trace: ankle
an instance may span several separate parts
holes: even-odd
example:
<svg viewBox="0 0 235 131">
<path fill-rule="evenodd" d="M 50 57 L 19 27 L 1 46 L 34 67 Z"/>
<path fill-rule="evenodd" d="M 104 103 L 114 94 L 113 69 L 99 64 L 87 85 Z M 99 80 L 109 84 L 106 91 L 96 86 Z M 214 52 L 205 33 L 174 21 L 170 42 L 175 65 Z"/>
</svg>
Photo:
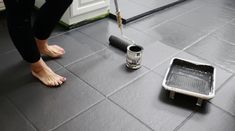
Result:
<svg viewBox="0 0 235 131">
<path fill-rule="evenodd" d="M 36 38 L 35 37 L 36 43 L 37 45 L 40 50 L 47 49 L 48 46 L 48 42 L 46 38 L 46 40 L 40 40 Z"/>
<path fill-rule="evenodd" d="M 45 66 L 46 65 L 44 61 L 40 58 L 40 60 L 36 62 L 31 64 L 31 70 L 35 72 L 38 72 L 42 70 Z"/>
</svg>

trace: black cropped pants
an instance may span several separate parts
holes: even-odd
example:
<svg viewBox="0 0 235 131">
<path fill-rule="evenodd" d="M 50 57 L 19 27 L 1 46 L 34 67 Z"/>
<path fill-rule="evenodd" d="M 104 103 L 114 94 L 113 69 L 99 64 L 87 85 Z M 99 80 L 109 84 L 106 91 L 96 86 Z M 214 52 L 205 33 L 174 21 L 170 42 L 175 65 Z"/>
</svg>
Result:
<svg viewBox="0 0 235 131">
<path fill-rule="evenodd" d="M 46 1 L 42 6 L 37 13 L 34 23 L 31 22 L 31 19 L 32 11 L 34 7 L 35 0 L 4 0 L 5 8 L 6 6 L 7 19 L 7 23 L 10 36 L 15 46 L 25 61 L 32 63 L 37 62 L 40 58 L 41 56 L 36 44 L 35 38 L 39 39 L 40 40 L 44 40 L 48 38 L 53 30 L 56 24 L 60 19 L 66 10 L 72 2 L 72 0 L 46 0 Z"/>
</svg>

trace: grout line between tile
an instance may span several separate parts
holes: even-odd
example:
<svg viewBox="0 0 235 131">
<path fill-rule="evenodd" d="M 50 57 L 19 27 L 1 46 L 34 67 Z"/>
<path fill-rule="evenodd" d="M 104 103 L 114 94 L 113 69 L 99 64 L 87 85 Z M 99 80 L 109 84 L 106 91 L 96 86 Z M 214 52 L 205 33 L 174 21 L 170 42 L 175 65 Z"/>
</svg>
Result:
<svg viewBox="0 0 235 131">
<path fill-rule="evenodd" d="M 234 118 L 235 118 L 235 115 L 227 111 L 220 107 L 209 101 L 209 103 L 218 109 L 222 111 L 228 115 Z"/>
<path fill-rule="evenodd" d="M 78 31 L 81 33 L 91 39 L 101 44 L 106 47 L 109 47 L 107 44 L 97 40 L 89 35 L 81 31 Z M 108 41 L 107 40 L 107 42 L 108 42 Z"/>
<path fill-rule="evenodd" d="M 76 118 L 83 114 L 90 109 L 97 105 L 105 100 L 105 98 L 104 98 L 99 101 L 93 104 L 86 109 L 85 109 L 77 114 L 69 118 L 58 125 L 54 127 L 53 128 L 48 130 L 49 131 L 53 131 L 57 129 L 70 121 L 71 121 Z"/>
<path fill-rule="evenodd" d="M 98 20 L 87 24 L 83 25 L 82 26 L 70 29 L 67 30 L 69 31 L 67 31 L 53 35 L 52 35 L 49 39 L 53 38 L 58 37 L 67 33 L 78 30 L 80 33 L 82 31 L 79 31 L 80 28 L 83 28 L 88 25 L 95 24 L 95 23 L 100 21 L 104 19 L 107 19 L 105 18 L 102 19 Z"/>
<path fill-rule="evenodd" d="M 199 38 L 191 44 L 187 46 L 184 48 L 182 49 L 185 50 L 186 50 L 192 46 L 196 44 L 210 35 L 218 29 L 219 28 L 217 28 L 213 30 L 203 36 Z"/>
<path fill-rule="evenodd" d="M 148 70 L 134 79 L 128 82 L 122 86 L 118 89 L 114 91 L 107 95 L 104 94 L 89 83 L 87 82 L 83 79 L 74 73 L 69 70 L 65 67 L 64 68 L 64 69 L 71 73 L 76 77 L 83 81 L 84 82 L 99 93 L 100 94 L 106 98 L 107 98 L 112 95 L 119 91 L 120 90 L 121 90 L 127 86 L 128 85 L 132 83 L 140 78 L 149 72 L 151 71 L 147 69 Z"/>
<path fill-rule="evenodd" d="M 145 72 L 133 80 L 132 80 L 129 82 L 128 82 L 122 86 L 118 89 L 113 92 L 109 93 L 111 94 L 106 95 L 102 93 L 102 92 L 98 90 L 90 84 L 80 77 L 66 68 L 67 67 L 73 64 L 83 60 L 89 57 L 105 50 L 109 48 L 105 48 L 103 49 L 102 49 L 91 54 L 87 56 L 82 58 L 82 59 L 77 60 L 69 64 L 64 66 L 58 62 L 56 60 L 55 62 L 60 65 L 62 66 L 62 68 L 73 74 L 75 76 L 84 82 L 92 88 L 98 92 L 103 96 L 105 97 L 105 98 L 110 96 L 111 95 L 112 95 L 116 92 L 128 85 L 141 77 L 146 74 L 150 71 L 148 68 L 145 69 L 149 70 Z"/>
<path fill-rule="evenodd" d="M 228 24 L 232 21 L 235 20 L 235 18 L 232 19 L 226 22 L 220 26 L 209 32 L 205 35 L 201 37 L 190 45 L 185 47 L 183 50 L 185 50 L 197 43 L 204 39 L 215 32 L 223 27 Z"/>
<path fill-rule="evenodd" d="M 193 54 L 189 52 L 185 52 L 187 53 L 194 56 L 207 62 L 220 68 L 229 73 L 233 74 L 234 72 L 231 70 L 230 70 L 223 66 L 208 60 L 204 58 Z"/>
<path fill-rule="evenodd" d="M 10 49 L 10 50 L 0 53 L 0 56 L 6 54 L 16 51 L 16 49 Z"/>
<path fill-rule="evenodd" d="M 198 9 L 202 7 L 203 6 L 198 6 L 200 7 L 197 7 L 186 12 L 171 18 L 164 21 L 156 25 L 154 25 L 150 28 L 146 29 L 144 32 L 146 33 L 148 31 L 158 27 L 162 25 L 175 19 L 179 17 L 187 14 L 193 12 L 193 11 Z M 136 29 L 137 30 L 141 31 L 142 30 Z M 133 26 L 133 28 L 134 28 L 134 27 Z"/>
<path fill-rule="evenodd" d="M 196 44 L 207 37 L 215 32 L 221 28 L 228 24 L 232 21 L 235 20 L 235 18 L 227 22 L 224 22 L 226 23 L 213 30 L 207 34 L 201 37 L 197 40 L 188 46 L 183 49 L 185 51 L 189 48 Z M 204 60 L 205 60 L 211 63 L 216 65 L 221 68 L 231 73 L 235 73 L 234 72 L 228 69 L 227 69 L 224 67 L 215 63 L 205 59 L 206 58 L 202 58 Z M 192 55 L 190 52 L 186 52 L 188 53 Z M 200 58 L 202 57 L 198 56 Z"/>
<path fill-rule="evenodd" d="M 56 34 L 51 36 L 49 39 L 55 38 L 70 32 L 72 32 L 80 29 L 82 26 L 80 27 L 75 28 L 71 29 L 68 29 L 67 31 Z M 80 32 L 80 31 L 79 30 L 79 32 Z"/>
<path fill-rule="evenodd" d="M 155 130 L 153 129 L 146 124 L 141 120 L 131 113 L 124 108 L 120 105 L 112 100 L 113 99 L 107 98 L 109 100 L 114 104 L 116 105 L 130 115 L 142 124 L 150 130 L 153 131 Z"/>
<path fill-rule="evenodd" d="M 195 113 L 196 115 L 195 111 L 191 111 L 193 112 L 183 121 L 172 131 L 177 131 L 190 119 L 194 116 Z"/>
<path fill-rule="evenodd" d="M 119 107 L 121 107 L 115 103 L 110 99 L 109 98 L 109 97 L 117 92 L 118 92 L 123 89 L 128 85 L 136 80 L 140 79 L 142 77 L 148 73 L 149 72 L 151 71 L 149 70 L 147 71 L 140 76 L 136 79 L 127 84 L 112 94 L 111 94 L 108 96 L 105 95 L 101 92 L 85 81 L 75 74 L 69 70 L 65 68 L 65 69 L 74 75 L 87 84 L 92 88 L 102 95 L 102 96 L 106 97 L 101 101 L 96 104 L 96 105 L 107 99 L 108 100 L 109 100 L 113 103 Z M 73 119 L 79 116 L 88 110 L 93 107 L 93 106 L 91 107 L 79 114 L 73 118 L 69 120 L 68 120 L 62 124 L 57 127 L 54 128 L 49 131 L 53 131 L 64 124 Z M 123 108 L 120 108 L 136 119 L 143 124 L 152 131 L 155 131 L 146 125 L 141 121 L 137 118 L 131 114 Z"/>
<path fill-rule="evenodd" d="M 152 72 L 158 75 L 163 79 L 164 79 L 164 75 L 161 74 L 153 70 L 152 71 Z"/>
<path fill-rule="evenodd" d="M 235 75 L 234 73 L 233 75 L 232 75 L 226 80 L 221 84 L 222 85 L 217 88 L 219 89 L 216 89 L 216 93 L 217 93 L 222 89 L 225 84 L 227 84 L 227 82 L 229 82 Z"/>
<path fill-rule="evenodd" d="M 152 68 L 149 69 L 153 71 L 154 71 L 154 69 L 158 67 L 162 64 L 166 62 L 172 58 L 173 57 L 183 52 L 183 50 L 179 50 L 179 51 L 166 58 L 166 59 L 162 61 L 158 64 L 156 65 Z"/>
<path fill-rule="evenodd" d="M 105 47 L 105 48 L 94 52 L 86 56 L 76 60 L 68 64 L 64 65 L 63 65 L 56 61 L 57 63 L 64 67 L 67 67 L 78 62 L 83 60 L 91 56 L 103 51 L 107 49 L 107 47 Z"/>
<path fill-rule="evenodd" d="M 229 69 L 226 67 L 222 65 L 215 63 L 211 61 L 211 63 L 212 63 L 224 70 L 230 73 L 234 74 L 234 71 L 230 69 Z"/>
<path fill-rule="evenodd" d="M 235 46 L 235 43 L 225 39 L 218 37 L 218 39 L 226 43 L 227 44 Z"/>
<path fill-rule="evenodd" d="M 126 87 L 126 86 L 139 79 L 151 71 L 152 70 L 149 70 L 144 73 L 138 77 L 134 80 L 130 82 L 129 82 L 123 86 L 123 87 L 108 95 L 107 96 L 98 90 L 87 82 L 72 72 L 66 68 L 63 68 L 66 70 L 73 74 L 73 75 L 77 77 L 81 80 L 87 84 L 92 88 L 98 92 L 100 94 L 105 97 L 105 99 L 101 101 L 104 101 L 106 99 L 110 100 L 109 97 L 117 92 L 118 92 Z M 152 131 L 155 131 L 146 125 L 141 121 L 137 118 L 125 110 L 126 109 L 120 108 L 125 111 L 133 117 L 139 121 L 143 124 L 149 129 Z M 64 124 L 64 123 L 66 123 L 65 121 L 63 124 L 58 126 L 59 127 L 56 127 L 49 131 L 53 131 Z M 79 116 L 83 113 L 80 113 L 80 114 L 71 119 L 71 120 L 74 119 L 74 118 Z M 70 120 L 67 120 L 67 122 L 70 121 Z M 88 111 L 91 107 L 88 109 L 87 109 Z M 116 104 L 114 103 L 116 105 L 118 104 Z M 111 102 L 113 103 L 112 101 Z"/>
<path fill-rule="evenodd" d="M 234 26 L 235 26 L 235 22 L 233 21 L 232 20 L 229 24 L 233 25 Z"/>
<path fill-rule="evenodd" d="M 106 96 L 107 98 L 117 93 L 118 92 L 119 92 L 126 87 L 132 83 L 138 80 L 150 72 L 152 71 L 147 69 L 148 70 L 134 79 L 128 82 L 116 90 L 110 93 Z"/>
<path fill-rule="evenodd" d="M 226 5 L 222 5 L 223 8 L 224 7 L 226 9 L 230 9 L 230 10 L 235 12 L 235 9 L 227 6 Z M 215 3 L 217 2 L 212 0 L 213 2 L 210 3 L 213 4 L 215 6 L 219 6 L 219 4 Z M 220 6 L 221 6 L 221 5 L 220 5 Z"/>
<path fill-rule="evenodd" d="M 88 85 L 97 92 L 101 95 L 106 98 L 105 94 L 104 94 L 100 91 L 98 90 L 89 83 L 87 82 L 83 79 L 71 71 L 66 68 L 64 68 L 64 69 L 72 74 L 76 77 L 80 79 L 82 81 Z"/>
<path fill-rule="evenodd" d="M 196 113 L 194 110 L 190 115 L 191 116 L 189 116 L 178 126 L 174 129 L 174 131 L 178 131 L 181 127 L 183 127 L 184 124 L 193 117 Z M 234 118 L 235 118 L 235 115 L 232 114 L 226 111 L 218 106 L 214 104 L 209 101 L 208 101 L 211 105 L 218 109 L 222 111 L 228 115 Z"/>
<path fill-rule="evenodd" d="M 39 130 L 36 126 L 23 112 L 24 111 L 21 111 L 19 107 L 12 101 L 10 97 L 6 96 L 5 96 L 10 103 L 15 107 L 19 115 L 28 122 L 31 127 L 36 131 L 40 131 Z"/>
</svg>

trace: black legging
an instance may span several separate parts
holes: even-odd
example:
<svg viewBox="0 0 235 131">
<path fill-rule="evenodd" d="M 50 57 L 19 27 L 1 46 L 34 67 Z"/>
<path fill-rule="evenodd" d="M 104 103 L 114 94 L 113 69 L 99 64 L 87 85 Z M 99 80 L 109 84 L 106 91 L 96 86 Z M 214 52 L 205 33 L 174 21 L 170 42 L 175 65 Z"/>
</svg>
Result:
<svg viewBox="0 0 235 131">
<path fill-rule="evenodd" d="M 37 62 L 40 58 L 41 56 L 36 44 L 35 38 L 39 39 L 40 40 L 44 40 L 48 38 L 53 30 L 56 24 L 60 19 L 66 10 L 72 2 L 72 0 L 47 0 L 44 4 L 39 10 L 34 23 L 32 27 L 31 24 L 31 17 L 32 11 L 34 7 L 35 0 L 4 0 L 4 3 L 6 8 L 7 16 L 7 20 L 9 32 L 10 35 L 14 44 L 19 52 L 22 56 L 25 61 L 32 63 Z"/>
</svg>

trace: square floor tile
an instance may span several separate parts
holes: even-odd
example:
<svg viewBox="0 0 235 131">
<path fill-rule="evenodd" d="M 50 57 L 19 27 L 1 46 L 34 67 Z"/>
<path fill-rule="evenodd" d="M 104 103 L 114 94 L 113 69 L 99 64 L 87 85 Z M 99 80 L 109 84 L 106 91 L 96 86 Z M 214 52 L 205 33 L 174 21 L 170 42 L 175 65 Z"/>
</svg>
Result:
<svg viewBox="0 0 235 131">
<path fill-rule="evenodd" d="M 131 1 L 138 4 L 139 5 L 146 7 L 150 10 L 152 9 L 156 9 L 170 4 L 181 1 L 182 0 L 147 0 L 143 1 L 137 0 L 129 0 Z"/>
<path fill-rule="evenodd" d="M 111 51 L 107 49 L 103 51 L 89 57 L 72 65 L 67 67 L 67 68 L 78 76 L 85 81 L 101 92 L 105 95 L 108 95 L 118 90 L 130 82 L 136 79 L 142 75 L 147 71 L 149 71 L 147 69 L 143 67 L 137 70 L 132 71 L 127 69 L 125 65 L 125 60 L 124 58 L 119 56 L 112 51 Z"/>
<path fill-rule="evenodd" d="M 201 7 L 211 5 L 211 0 L 187 0 L 178 6 L 180 7 L 178 8 L 184 8 L 188 10 L 192 9 L 196 9 Z"/>
<path fill-rule="evenodd" d="M 216 6 L 212 4 L 208 4 L 207 6 L 202 6 L 204 7 L 199 8 L 193 12 L 198 13 L 199 13 L 203 16 L 213 17 L 221 20 L 228 21 L 232 20 L 235 16 L 235 13 L 233 9 L 230 9 L 223 6 Z"/>
<path fill-rule="evenodd" d="M 140 5 L 136 3 L 129 0 L 118 0 L 119 10 L 120 8 L 122 18 L 127 19 L 131 18 L 138 15 L 148 11 L 150 10 L 149 8 L 142 5 Z M 114 1 L 110 1 L 110 13 L 112 14 L 116 14 L 116 10 L 115 6 Z"/>
<path fill-rule="evenodd" d="M 8 30 L 6 26 L 6 24 L 4 24 L 0 26 L 0 43 L 1 41 L 0 46 L 0 54 L 10 51 L 16 48 L 14 46 L 9 35 Z"/>
<path fill-rule="evenodd" d="M 154 71 L 158 73 L 162 76 L 165 76 L 168 68 L 170 67 L 170 63 L 172 58 L 175 57 L 187 60 L 209 64 L 215 67 L 216 71 L 215 76 L 216 74 L 215 83 L 216 81 L 215 88 L 218 89 L 219 89 L 222 84 L 228 79 L 232 76 L 232 73 L 229 72 L 224 70 L 219 67 L 214 65 L 207 61 L 201 59 L 197 57 L 184 52 L 183 52 L 181 53 L 180 53 L 167 60 L 159 66 L 154 69 Z"/>
<path fill-rule="evenodd" d="M 210 36 L 202 40 L 186 50 L 188 52 L 197 56 L 199 56 L 206 59 L 211 62 L 216 64 L 226 69 L 228 69 L 234 71 L 235 71 L 235 63 L 234 65 L 235 57 L 235 45 L 219 40 L 219 39 L 212 36 Z"/>
<path fill-rule="evenodd" d="M 181 16 L 173 20 L 176 21 L 178 23 L 185 25 L 194 29 L 199 30 L 205 33 L 209 33 L 222 26 L 227 22 L 235 17 L 235 12 L 225 8 L 214 7 L 208 6 L 203 6 L 203 7 Z M 232 16 L 231 14 L 232 12 Z M 226 16 L 227 15 L 229 16 Z"/>
<path fill-rule="evenodd" d="M 199 31 L 177 23 L 172 22 L 168 22 L 166 23 L 161 25 L 150 30 L 146 31 L 146 33 L 160 41 L 165 44 L 179 49 L 183 49 L 188 46 L 189 46 L 199 39 L 201 37 L 205 34 Z"/>
<path fill-rule="evenodd" d="M 67 29 L 64 25 L 58 23 L 55 27 L 51 34 L 51 38 L 52 37 L 63 34 L 64 33 L 69 31 L 71 30 Z"/>
<path fill-rule="evenodd" d="M 131 26 L 141 31 L 144 31 L 150 29 L 148 28 L 153 28 L 153 27 L 158 25 L 163 22 L 165 22 L 180 16 L 184 14 L 186 14 L 194 10 L 203 6 L 208 6 L 209 3 L 208 0 L 188 0 L 184 2 L 171 7 L 152 14 L 140 19 L 134 21 L 130 23 L 130 27 Z M 145 2 L 146 4 L 150 4 L 148 2 L 135 0 L 134 1 L 142 3 L 143 2 Z M 158 0 L 150 0 L 150 1 L 158 3 L 160 1 Z M 164 0 L 159 0 L 162 1 L 166 1 Z"/>
<path fill-rule="evenodd" d="M 130 22 L 130 26 L 131 26 L 141 31 L 144 31 L 149 29 L 153 27 L 154 26 L 160 25 L 159 24 L 171 19 L 173 19 L 173 18 L 183 14 L 189 11 L 189 9 L 187 9 L 180 7 L 182 6 L 181 4 L 176 6 L 175 6 L 168 9 L 163 10 L 150 15 L 145 17 L 132 22 L 131 24 Z"/>
<path fill-rule="evenodd" d="M 126 110 L 135 116 L 140 120 L 145 123 L 150 127 L 155 130 L 159 130 L 170 131 L 174 130 L 177 126 L 187 118 L 192 112 L 191 110 L 184 108 L 173 103 L 177 101 L 171 101 L 167 96 L 166 92 L 161 85 L 162 85 L 163 78 L 158 75 L 154 73 L 151 72 L 130 84 L 126 87 L 109 98 L 111 99 Z M 183 106 L 188 106 L 188 104 L 185 100 Z"/>
<path fill-rule="evenodd" d="M 235 118 L 229 115 L 223 111 L 211 105 L 209 110 L 208 110 L 206 114 L 197 113 L 192 116 L 179 130 L 180 131 L 210 131 L 208 130 L 215 131 L 233 131 L 235 128 Z"/>
<path fill-rule="evenodd" d="M 98 93 L 82 81 L 67 71 L 63 69 L 56 73 L 58 73 L 67 78 L 67 81 L 61 87 L 55 88 L 50 88 L 46 87 L 40 83 L 36 82 L 27 83 L 21 88 L 13 92 L 8 95 L 12 101 L 26 116 L 37 128 L 39 130 L 45 131 L 53 128 L 57 126 L 65 121 L 74 117 L 87 109 L 91 106 L 102 100 L 103 96 Z"/>
<path fill-rule="evenodd" d="M 93 107 L 81 115 L 72 120 L 58 128 L 56 131 L 149 131 L 149 129 L 142 124 L 137 120 L 128 114 L 120 108 L 109 101 L 107 100 L 106 100 Z"/>
<path fill-rule="evenodd" d="M 0 94 L 6 92 L 16 89 L 25 84 L 29 82 L 35 81 L 34 77 L 31 75 L 30 66 L 29 64 L 22 60 L 22 59 L 20 55 L 17 51 L 13 51 L 0 55 L 0 61 L 2 61 L 0 65 L 0 80 L 1 78 L 0 85 Z M 45 63 L 49 64 L 47 65 L 53 69 L 51 70 L 57 70 L 61 68 L 61 66 L 54 61 L 52 60 L 50 60 Z"/>
<path fill-rule="evenodd" d="M 70 64 L 96 52 L 105 48 L 107 48 L 100 43 L 77 31 L 72 31 L 60 36 L 50 39 L 50 43 L 53 44 L 57 44 L 64 48 L 66 53 L 61 58 L 56 60 L 58 62 L 64 66 L 66 66 Z"/>
<path fill-rule="evenodd" d="M 120 30 L 119 30 L 116 22 L 112 20 L 105 19 L 88 25 L 83 27 L 80 29 L 78 30 L 80 31 L 83 33 L 84 33 L 94 39 L 106 45 L 107 47 L 109 44 L 109 37 L 112 35 L 119 37 L 121 39 L 129 41 L 127 39 L 121 36 Z M 124 35 L 128 37 L 129 39 L 134 41 L 136 44 L 145 46 L 146 45 L 153 43 L 156 39 L 153 38 L 147 35 L 140 31 L 138 31 L 128 26 L 124 26 L 123 31 Z"/>
<path fill-rule="evenodd" d="M 213 0 L 212 2 L 216 5 L 224 6 L 228 8 L 233 9 L 235 10 L 235 4 L 233 0 Z"/>
<path fill-rule="evenodd" d="M 6 12 L 4 11 L 0 13 L 0 26 L 1 28 L 3 24 L 4 26 L 6 22 Z"/>
<path fill-rule="evenodd" d="M 212 101 L 212 103 L 229 112 L 235 116 L 235 91 L 234 87 L 235 81 L 235 77 L 234 77 L 231 79 L 224 85 L 223 86 L 218 92 L 216 96 Z"/>
<path fill-rule="evenodd" d="M 231 42 L 234 44 L 235 44 L 235 40 L 234 36 L 235 30 L 235 25 L 233 24 L 228 24 L 218 30 L 212 35 L 214 35 L 219 38 L 226 41 Z"/>
<path fill-rule="evenodd" d="M 120 33 L 120 29 L 119 31 L 118 26 L 115 21 L 107 19 L 103 19 L 105 20 L 102 20 L 86 25 L 79 29 L 79 31 L 80 31 L 85 34 L 98 41 L 104 44 L 108 45 L 109 41 L 108 42 L 110 35 L 121 36 Z"/>
<path fill-rule="evenodd" d="M 32 126 L 19 112 L 6 98 L 0 97 L 0 130 L 3 131 L 37 131 Z"/>
<path fill-rule="evenodd" d="M 147 0 L 143 1 L 137 0 L 119 0 L 118 3 L 120 3 L 119 7 L 121 11 L 121 14 L 123 14 L 124 23 L 127 23 L 137 19 L 144 15 L 144 16 L 167 9 L 172 7 L 172 8 L 186 2 L 185 0 Z M 112 0 L 110 9 L 112 19 L 116 12 L 115 8 L 114 3 Z M 192 5 L 190 9 L 189 7 L 191 6 L 188 7 L 189 10 L 193 8 L 193 6 Z M 188 8 L 184 6 L 183 6 L 182 8 Z M 132 7 L 130 11 L 129 7 Z"/>
<path fill-rule="evenodd" d="M 144 48 L 143 56 L 142 60 L 143 58 L 143 65 L 144 65 L 149 68 L 151 69 L 153 68 L 164 61 L 166 59 L 174 55 L 178 52 L 180 51 L 176 49 L 169 46 L 165 45 L 160 42 L 156 42 L 150 45 L 146 46 L 146 48 Z"/>
<path fill-rule="evenodd" d="M 234 20 L 230 23 L 234 25 L 235 24 L 235 20 Z"/>
<path fill-rule="evenodd" d="M 144 33 L 142 32 L 144 31 L 139 31 L 135 29 L 131 28 L 128 27 L 124 32 L 124 34 L 127 38 L 128 36 L 129 42 L 130 40 L 135 42 L 135 44 L 144 46 L 144 47 L 149 45 L 155 42 L 156 40 L 156 39 Z M 128 41 L 126 38 L 120 37 L 118 38 Z M 132 44 L 132 42 L 129 43 Z"/>
</svg>

